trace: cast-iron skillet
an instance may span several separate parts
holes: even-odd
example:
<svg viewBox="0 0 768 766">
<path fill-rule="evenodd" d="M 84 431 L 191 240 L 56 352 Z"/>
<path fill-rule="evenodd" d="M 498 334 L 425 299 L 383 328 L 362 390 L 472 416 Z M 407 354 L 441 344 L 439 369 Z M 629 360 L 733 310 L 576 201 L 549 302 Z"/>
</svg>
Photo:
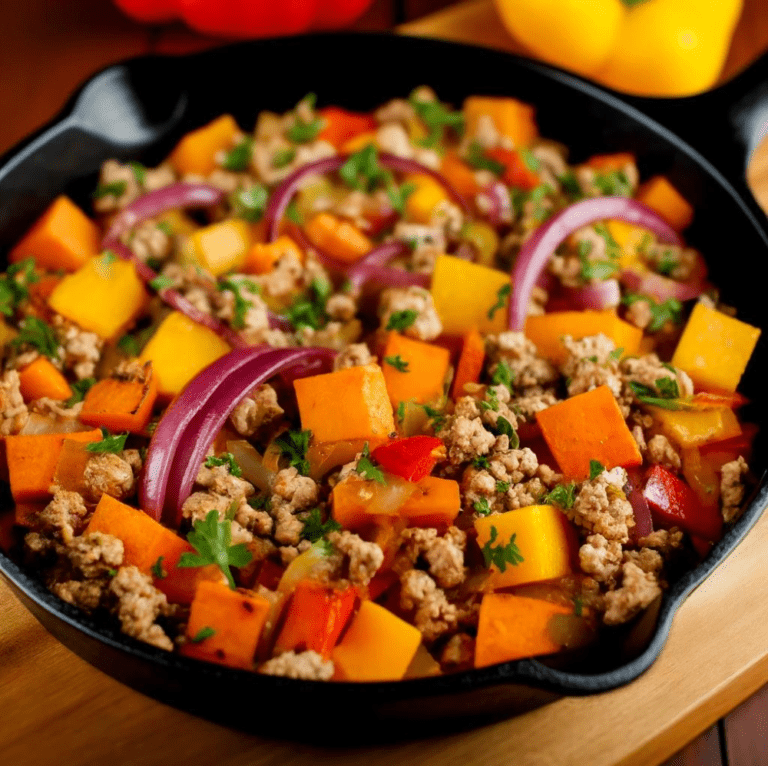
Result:
<svg viewBox="0 0 768 766">
<path fill-rule="evenodd" d="M 756 271 L 768 257 L 766 218 L 754 201 L 743 177 L 747 161 L 768 125 L 768 56 L 727 85 L 699 97 L 665 101 L 622 98 L 556 69 L 483 48 L 399 36 L 332 34 L 248 43 L 181 58 L 147 57 L 110 67 L 87 82 L 56 120 L 11 152 L 0 163 L 0 252 L 7 250 L 58 193 L 66 192 L 87 209 L 101 162 L 110 157 L 158 163 L 183 133 L 229 111 L 249 130 L 260 110 L 286 111 L 308 92 L 317 93 L 319 105 L 334 104 L 366 111 L 421 84 L 432 85 L 441 99 L 458 105 L 469 94 L 505 94 L 535 104 L 541 134 L 570 146 L 572 161 L 611 151 L 634 151 L 643 177 L 663 172 L 697 208 L 687 239 L 703 250 L 724 301 L 738 307 L 740 319 L 765 328 L 765 286 Z M 0 568 L 16 594 L 49 631 L 94 665 L 138 690 L 203 716 L 266 734 L 313 739 L 318 742 L 382 739 L 472 725 L 531 709 L 561 696 L 601 692 L 628 683 L 648 668 L 662 650 L 674 613 L 688 595 L 728 555 L 758 519 L 768 499 L 764 480 L 742 517 L 699 566 L 674 580 L 658 606 L 630 627 L 616 632 L 614 648 L 599 659 L 558 669 L 559 661 L 525 660 L 453 675 L 392 683 L 327 684 L 268 677 L 193 661 L 149 647 L 91 620 L 51 595 L 34 576 L 0 553 Z M 760 424 L 767 423 L 764 391 L 757 385 L 766 360 L 765 342 L 760 343 L 741 386 L 753 403 L 746 415 Z M 766 465 L 765 447 L 759 438 L 753 463 L 762 474 Z"/>
</svg>

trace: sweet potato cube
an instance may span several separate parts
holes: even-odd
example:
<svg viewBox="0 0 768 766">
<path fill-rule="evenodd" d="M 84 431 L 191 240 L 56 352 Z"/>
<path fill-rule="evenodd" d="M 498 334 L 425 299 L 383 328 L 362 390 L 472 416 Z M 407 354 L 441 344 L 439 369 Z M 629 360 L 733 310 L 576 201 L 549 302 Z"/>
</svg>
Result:
<svg viewBox="0 0 768 766">
<path fill-rule="evenodd" d="M 338 260 L 345 263 L 353 263 L 368 253 L 373 247 L 371 240 L 358 228 L 353 224 L 328 213 L 323 212 L 312 217 L 305 225 L 305 232 L 312 243 Z"/>
<path fill-rule="evenodd" d="M 618 466 L 628 467 L 642 464 L 642 456 L 617 403 L 608 386 L 604 385 L 597 388 L 562 401 L 538 413 L 536 417 L 545 440 L 563 473 L 570 479 L 585 480 L 590 474 L 590 461 L 596 460 L 608 469 Z"/>
<path fill-rule="evenodd" d="M 109 254 L 99 257 L 91 258 L 77 271 L 63 278 L 52 291 L 47 303 L 53 310 L 71 320 L 84 329 L 95 333 L 106 340 L 114 338 L 141 313 L 148 300 L 146 289 L 136 273 L 133 264 Z"/>
<path fill-rule="evenodd" d="M 393 414 L 381 368 L 374 363 L 296 380 L 294 383 L 303 430 L 312 430 L 314 442 L 329 442 L 359 439 L 369 440 L 371 448 L 385 439 L 395 430 Z"/>
<path fill-rule="evenodd" d="M 702 303 L 697 303 L 692 312 L 673 355 L 672 364 L 688 373 L 696 386 L 709 390 L 731 392 L 735 391 L 761 333 L 760 329 L 708 307 Z"/>
<path fill-rule="evenodd" d="M 278 261 L 287 254 L 292 254 L 303 263 L 304 257 L 303 253 L 292 239 L 286 235 L 282 235 L 274 241 L 269 243 L 257 242 L 252 245 L 247 252 L 242 267 L 242 272 L 250 274 L 266 274 L 271 272 Z"/>
<path fill-rule="evenodd" d="M 157 376 L 158 391 L 161 396 L 172 397 L 181 392 L 188 382 L 206 367 L 231 350 L 229 345 L 211 330 L 193 321 L 179 312 L 171 312 L 162 322 L 143 350 L 139 358 L 141 363 L 152 362 L 153 374 Z"/>
<path fill-rule="evenodd" d="M 570 523 L 560 510 L 550 505 L 536 505 L 476 519 L 477 543 L 491 561 L 495 561 L 491 556 L 494 550 L 509 546 L 513 538 L 519 557 L 515 557 L 516 564 L 505 559 L 502 566 L 492 563 L 490 567 L 491 573 L 488 584 L 492 588 L 502 588 L 561 577 L 571 572 L 571 562 L 578 545 L 576 535 Z"/>
<path fill-rule="evenodd" d="M 521 101 L 507 97 L 471 96 L 464 101 L 463 109 L 466 121 L 466 134 L 472 136 L 476 134 L 478 122 L 483 115 L 489 115 L 493 121 L 497 131 L 502 135 L 510 139 L 516 148 L 528 146 L 538 134 L 538 130 L 535 120 L 535 112 L 533 107 Z"/>
<path fill-rule="evenodd" d="M 252 243 L 251 226 L 243 219 L 229 219 L 200 228 L 191 235 L 186 242 L 185 253 L 186 259 L 200 266 L 217 277 L 231 271 L 239 271 L 245 261 L 248 250 Z"/>
<path fill-rule="evenodd" d="M 706 410 L 678 411 L 653 407 L 649 408 L 652 412 L 654 419 L 660 423 L 664 432 L 670 440 L 682 447 L 697 447 L 710 442 L 731 438 L 740 435 L 742 430 L 737 417 L 730 408 L 719 408 Z"/>
<path fill-rule="evenodd" d="M 414 175 L 408 177 L 408 182 L 415 186 L 414 191 L 408 196 L 405 206 L 406 214 L 409 219 L 418 223 L 429 224 L 434 211 L 438 204 L 448 200 L 448 196 L 443 186 L 431 177 L 426 175 Z"/>
<path fill-rule="evenodd" d="M 10 262 L 16 262 L 32 256 L 39 267 L 53 271 L 61 269 L 72 273 L 84 265 L 99 252 L 100 235 L 98 226 L 89 218 L 67 197 L 62 195 L 55 199 L 43 214 L 11 251 L 9 257 Z"/>
<path fill-rule="evenodd" d="M 227 585 L 210 581 L 204 581 L 199 584 L 192 604 L 186 633 L 187 643 L 182 646 L 181 651 L 184 655 L 237 668 L 250 669 L 253 665 L 255 652 L 270 609 L 270 604 L 265 598 L 246 590 L 231 590 Z"/>
<path fill-rule="evenodd" d="M 45 356 L 40 356 L 19 371 L 19 379 L 20 391 L 26 403 L 40 398 L 47 397 L 59 401 L 69 399 L 72 395 L 72 391 L 64 375 Z"/>
<path fill-rule="evenodd" d="M 509 274 L 452 256 L 439 255 L 436 261 L 430 288 L 436 310 L 443 324 L 443 332 L 448 335 L 462 335 L 475 328 L 482 333 L 500 332 L 508 328 Z"/>
<path fill-rule="evenodd" d="M 382 681 L 402 679 L 421 642 L 421 634 L 419 630 L 374 602 L 366 600 L 361 605 L 342 640 L 331 653 L 339 679 L 350 681 Z"/>
<path fill-rule="evenodd" d="M 612 311 L 573 311 L 553 312 L 541 315 L 527 317 L 524 331 L 526 336 L 535 344 L 540 354 L 558 364 L 564 362 L 568 354 L 560 339 L 565 335 L 569 335 L 573 338 L 578 339 L 602 333 L 614 341 L 616 348 L 624 348 L 623 356 L 637 355 L 643 335 L 642 330 L 621 319 Z"/>
<path fill-rule="evenodd" d="M 439 400 L 443 395 L 444 383 L 450 363 L 450 352 L 445 348 L 406 337 L 395 332 L 390 332 L 382 355 L 382 370 L 392 407 L 396 408 L 401 401 L 414 401 L 418 403 L 430 403 Z"/>
<path fill-rule="evenodd" d="M 656 211 L 673 228 L 677 231 L 681 231 L 691 224 L 694 216 L 694 211 L 692 206 L 672 185 L 664 176 L 655 176 L 642 183 L 637 192 L 636 198 Z"/>
<path fill-rule="evenodd" d="M 160 557 L 164 557 L 162 565 L 166 570 L 177 563 L 183 552 L 192 551 L 191 545 L 171 530 L 163 526 L 141 510 L 132 507 L 108 495 L 103 494 L 86 528 L 86 533 L 98 531 L 120 538 L 124 546 L 124 564 L 134 565 L 144 572 L 149 573 Z"/>
<path fill-rule="evenodd" d="M 472 330 L 463 337 L 462 347 L 456 369 L 455 375 L 452 384 L 451 395 L 454 400 L 465 395 L 464 388 L 465 383 L 475 383 L 479 382 L 485 358 L 485 346 L 483 336 L 476 330 Z"/>
<path fill-rule="evenodd" d="M 428 476 L 417 482 L 417 490 L 404 504 L 400 509 L 399 516 L 407 522 L 408 526 L 431 527 L 446 527 L 453 523 L 458 515 L 461 506 L 460 489 L 457 481 Z"/>
<path fill-rule="evenodd" d="M 621 250 L 621 254 L 618 263 L 623 269 L 637 264 L 640 260 L 640 248 L 642 244 L 648 237 L 652 236 L 648 230 L 619 220 L 608 220 L 606 224 L 607 229 Z"/>
<path fill-rule="evenodd" d="M 503 593 L 489 593 L 484 596 L 480 608 L 475 653 L 475 667 L 482 667 L 523 658 L 554 653 L 563 648 L 553 639 L 549 629 L 550 620 L 557 615 L 572 614 L 572 610 L 566 606 L 532 598 Z"/>
<path fill-rule="evenodd" d="M 231 115 L 223 115 L 210 123 L 187 134 L 181 139 L 169 157 L 170 163 L 180 175 L 188 174 L 208 175 L 218 167 L 216 159 L 219 153 L 232 147 L 240 133 L 239 127 Z"/>
<path fill-rule="evenodd" d="M 16 502 L 27 502 L 46 501 L 50 496 L 49 488 L 52 482 L 64 440 L 84 442 L 99 441 L 103 437 L 99 429 L 80 432 L 7 436 L 5 440 L 11 491 Z"/>
</svg>

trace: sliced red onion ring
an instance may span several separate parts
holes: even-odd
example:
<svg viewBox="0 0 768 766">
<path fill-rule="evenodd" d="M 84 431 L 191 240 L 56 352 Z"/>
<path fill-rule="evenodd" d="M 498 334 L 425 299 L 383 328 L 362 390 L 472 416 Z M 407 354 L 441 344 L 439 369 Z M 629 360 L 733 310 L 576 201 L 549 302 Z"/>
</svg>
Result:
<svg viewBox="0 0 768 766">
<path fill-rule="evenodd" d="M 122 234 L 146 220 L 171 210 L 183 208 L 211 207 L 221 203 L 225 197 L 225 191 L 208 184 L 194 184 L 179 182 L 145 194 L 127 206 L 115 216 L 102 242 L 102 249 L 112 249 Z"/>
<path fill-rule="evenodd" d="M 555 250 L 570 234 L 582 227 L 598 221 L 616 219 L 650 230 L 663 242 L 670 244 L 682 244 L 678 234 L 653 210 L 637 200 L 617 196 L 590 198 L 573 204 L 559 212 L 539 227 L 523 246 L 516 260 L 512 275 L 513 290 L 509 306 L 509 329 L 519 331 L 523 330 L 532 290 L 538 279 Z"/>
<path fill-rule="evenodd" d="M 311 174 L 324 174 L 337 171 L 346 163 L 350 155 L 339 155 L 303 165 L 286 178 L 274 191 L 270 198 L 265 215 L 269 241 L 274 241 L 279 235 L 279 227 L 289 203 L 303 178 Z M 468 203 L 442 174 L 415 161 L 398 157 L 387 153 L 382 153 L 377 156 L 380 164 L 386 168 L 400 172 L 428 175 L 440 183 L 450 196 L 467 214 L 470 209 Z"/>
<path fill-rule="evenodd" d="M 647 536 L 653 532 L 653 526 L 650 508 L 642 489 L 642 475 L 639 469 L 631 469 L 627 469 L 628 481 L 625 487 L 625 492 L 630 503 L 633 509 L 635 520 L 635 525 L 632 531 L 632 537 L 636 540 Z"/>
<path fill-rule="evenodd" d="M 651 271 L 643 272 L 628 268 L 622 271 L 619 278 L 622 283 L 631 290 L 640 294 L 650 296 L 661 302 L 671 299 L 682 301 L 690 300 L 698 297 L 705 291 L 706 287 L 702 282 L 680 282 Z"/>
<path fill-rule="evenodd" d="M 605 310 L 619 305 L 621 298 L 621 289 L 617 279 L 610 279 L 578 288 L 565 288 L 564 293 L 569 305 L 576 309 Z"/>
<path fill-rule="evenodd" d="M 496 181 L 484 188 L 476 197 L 479 209 L 484 213 L 486 219 L 493 225 L 509 224 L 512 220 L 512 205 L 508 188 L 502 182 Z"/>
<path fill-rule="evenodd" d="M 210 387 L 212 391 L 202 406 L 198 406 L 184 430 L 183 437 L 176 446 L 176 453 L 167 476 L 163 506 L 170 513 L 174 513 L 173 522 L 178 525 L 183 503 L 189 495 L 207 451 L 234 408 L 252 389 L 281 372 L 286 372 L 295 367 L 306 369 L 308 362 L 319 357 L 331 360 L 336 352 L 324 348 L 260 349 L 250 358 L 239 364 L 240 356 L 235 358 L 236 369 L 227 373 L 220 367 L 210 373 L 213 365 L 202 372 L 194 381 Z M 186 395 L 189 387 L 182 392 L 177 402 L 183 400 L 188 408 L 194 406 L 198 385 L 190 395 Z M 158 431 L 168 415 L 158 425 Z"/>
</svg>

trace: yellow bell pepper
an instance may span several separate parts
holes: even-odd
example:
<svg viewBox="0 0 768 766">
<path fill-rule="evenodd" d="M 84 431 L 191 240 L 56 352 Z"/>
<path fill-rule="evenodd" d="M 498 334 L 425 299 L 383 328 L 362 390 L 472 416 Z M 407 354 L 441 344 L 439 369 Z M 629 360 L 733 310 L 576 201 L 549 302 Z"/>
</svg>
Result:
<svg viewBox="0 0 768 766">
<path fill-rule="evenodd" d="M 628 93 L 650 96 L 681 96 L 700 92 L 713 86 L 720 75 L 734 30 L 742 10 L 743 0 L 568 0 L 495 0 L 498 12 L 511 34 L 539 58 Z"/>
</svg>

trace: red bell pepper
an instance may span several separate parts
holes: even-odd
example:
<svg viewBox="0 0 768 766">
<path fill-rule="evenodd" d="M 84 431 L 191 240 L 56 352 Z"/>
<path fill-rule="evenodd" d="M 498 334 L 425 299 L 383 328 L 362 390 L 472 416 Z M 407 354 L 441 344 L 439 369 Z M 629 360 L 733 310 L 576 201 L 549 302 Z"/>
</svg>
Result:
<svg viewBox="0 0 768 766">
<path fill-rule="evenodd" d="M 336 106 L 329 106 L 318 110 L 317 114 L 324 120 L 324 126 L 316 138 L 327 141 L 339 150 L 349 140 L 359 135 L 375 130 L 378 125 L 372 114 L 351 112 Z"/>
<path fill-rule="evenodd" d="M 496 147 L 485 152 L 486 156 L 504 165 L 505 169 L 501 177 L 506 184 L 527 191 L 534 189 L 540 182 L 538 174 L 529 167 L 519 152 L 501 147 Z"/>
<path fill-rule="evenodd" d="M 373 451 L 372 456 L 381 466 L 385 471 L 412 482 L 417 482 L 430 474 L 440 456 L 439 449 L 444 448 L 441 440 L 435 437 L 419 435 L 391 441 L 378 447 Z"/>
<path fill-rule="evenodd" d="M 709 541 L 715 541 L 719 539 L 722 529 L 722 519 L 718 507 L 702 505 L 694 491 L 683 481 L 662 466 L 656 465 L 647 472 L 643 494 L 650 507 L 654 523 L 660 526 L 677 526 L 691 534 Z"/>
<path fill-rule="evenodd" d="M 373 0 L 321 0 L 287 3 L 282 0 L 169 0 L 114 0 L 120 9 L 133 18 L 146 23 L 161 23 L 179 19 L 199 32 L 235 38 L 264 37 L 295 34 L 312 30 L 331 29 L 348 25 L 361 15 Z"/>
</svg>

